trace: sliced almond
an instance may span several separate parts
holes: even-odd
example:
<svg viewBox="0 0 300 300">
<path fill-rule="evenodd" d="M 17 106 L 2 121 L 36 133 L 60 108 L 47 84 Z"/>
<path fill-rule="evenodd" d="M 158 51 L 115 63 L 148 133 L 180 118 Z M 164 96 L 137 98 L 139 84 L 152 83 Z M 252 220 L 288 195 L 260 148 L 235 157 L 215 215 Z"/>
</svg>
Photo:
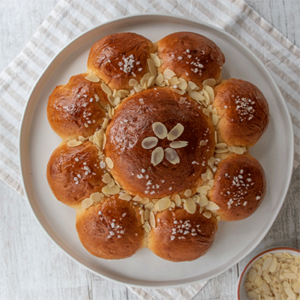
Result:
<svg viewBox="0 0 300 300">
<path fill-rule="evenodd" d="M 212 122 L 214 126 L 216 126 L 219 120 L 219 119 L 218 115 L 212 115 Z"/>
<path fill-rule="evenodd" d="M 152 228 L 155 228 L 156 226 L 156 221 L 155 216 L 152 210 L 150 213 L 150 224 Z"/>
<path fill-rule="evenodd" d="M 106 134 L 103 134 L 103 140 L 102 149 L 104 149 L 106 144 Z"/>
<path fill-rule="evenodd" d="M 157 147 L 156 149 L 152 151 L 151 158 L 151 163 L 155 166 L 157 165 L 163 160 L 164 156 L 164 151 L 162 147 Z"/>
<path fill-rule="evenodd" d="M 221 148 L 219 149 L 215 149 L 215 153 L 219 154 L 224 153 L 230 152 L 229 151 L 229 149 L 227 148 Z"/>
<path fill-rule="evenodd" d="M 171 70 L 167 68 L 167 69 L 164 70 L 163 74 L 165 79 L 169 80 L 170 79 L 175 76 L 177 75 Z"/>
<path fill-rule="evenodd" d="M 240 155 L 246 152 L 247 151 L 246 147 L 230 146 L 229 149 L 230 151 L 236 153 L 236 154 L 240 154 Z"/>
<path fill-rule="evenodd" d="M 160 199 L 156 202 L 155 206 L 155 210 L 157 211 L 161 211 L 165 210 L 169 208 L 171 204 L 171 200 L 167 197 Z"/>
<path fill-rule="evenodd" d="M 179 79 L 175 76 L 173 77 L 169 80 L 171 86 L 178 85 L 180 83 Z"/>
<path fill-rule="evenodd" d="M 204 89 L 207 93 L 209 97 L 210 103 L 212 103 L 214 99 L 214 91 L 212 87 L 207 85 L 208 86 L 204 86 Z"/>
<path fill-rule="evenodd" d="M 138 93 L 144 90 L 144 87 L 142 85 L 138 84 L 134 86 L 134 90 Z"/>
<path fill-rule="evenodd" d="M 220 208 L 217 204 L 211 201 L 208 201 L 207 205 L 204 207 L 208 210 L 213 211 L 219 210 Z"/>
<path fill-rule="evenodd" d="M 109 173 L 105 173 L 102 178 L 102 181 L 107 184 L 108 183 L 110 182 L 112 178 L 110 174 Z"/>
<path fill-rule="evenodd" d="M 151 231 L 151 227 L 149 223 L 148 222 L 145 222 L 144 226 L 143 224 L 143 227 L 147 234 L 148 233 Z"/>
<path fill-rule="evenodd" d="M 102 190 L 103 193 L 109 195 L 114 195 L 119 193 L 120 191 L 120 190 L 119 186 L 115 185 L 112 187 L 110 187 L 107 185 L 103 187 Z"/>
<path fill-rule="evenodd" d="M 184 193 L 185 198 L 186 197 L 190 197 L 192 194 L 192 190 L 191 189 L 187 189 Z"/>
<path fill-rule="evenodd" d="M 175 141 L 171 143 L 170 142 L 170 147 L 175 149 L 180 148 L 186 147 L 188 144 L 188 142 L 186 141 Z"/>
<path fill-rule="evenodd" d="M 163 139 L 167 137 L 168 131 L 166 127 L 163 123 L 159 122 L 156 122 L 152 124 L 152 127 L 153 131 L 158 138 Z"/>
<path fill-rule="evenodd" d="M 192 91 L 198 89 L 200 88 L 193 82 L 191 81 L 188 81 L 188 86 Z"/>
<path fill-rule="evenodd" d="M 180 123 L 179 123 L 168 133 L 167 138 L 170 141 L 172 141 L 179 137 L 183 132 L 184 130 L 184 126 Z"/>
<path fill-rule="evenodd" d="M 157 70 L 154 63 L 152 59 L 148 58 L 147 61 L 149 70 L 151 74 L 152 74 L 155 78 L 157 74 Z"/>
<path fill-rule="evenodd" d="M 185 79 L 181 78 L 177 79 L 179 80 L 178 86 L 180 90 L 185 91 L 187 88 L 187 83 Z"/>
<path fill-rule="evenodd" d="M 85 209 L 89 207 L 93 204 L 93 201 L 89 198 L 85 198 L 87 199 L 84 199 L 81 203 L 82 208 Z"/>
<path fill-rule="evenodd" d="M 163 74 L 159 73 L 155 80 L 155 84 L 159 86 L 161 86 L 162 85 L 164 81 L 164 77 Z"/>
<path fill-rule="evenodd" d="M 155 79 L 155 76 L 151 76 L 148 80 L 147 85 L 147 87 L 151 87 L 154 83 Z"/>
<path fill-rule="evenodd" d="M 193 99 L 197 101 L 204 101 L 205 99 L 205 97 L 199 92 L 195 91 L 191 91 L 190 93 L 189 91 L 189 96 Z"/>
<path fill-rule="evenodd" d="M 112 95 L 112 91 L 111 90 L 105 83 L 101 83 L 101 87 L 104 92 L 109 96 Z"/>
<path fill-rule="evenodd" d="M 188 198 L 184 204 L 184 208 L 188 213 L 193 214 L 195 213 L 196 209 L 196 205 L 192 198 Z"/>
<path fill-rule="evenodd" d="M 112 169 L 114 165 L 114 164 L 111 158 L 110 157 L 106 157 L 105 160 L 106 163 L 109 169 Z"/>
<path fill-rule="evenodd" d="M 149 72 L 145 74 L 144 75 L 140 81 L 140 84 L 143 85 L 143 84 L 148 82 L 149 78 L 153 75 Z"/>
<path fill-rule="evenodd" d="M 127 201 L 130 201 L 132 198 L 132 196 L 126 193 L 123 193 L 119 195 L 119 199 Z"/>
<path fill-rule="evenodd" d="M 204 195 L 202 195 L 200 196 L 199 205 L 202 206 L 206 206 L 209 202 L 208 198 Z"/>
<path fill-rule="evenodd" d="M 118 90 L 118 94 L 119 92 L 121 96 L 119 97 L 123 98 L 129 95 L 129 91 L 125 90 Z"/>
<path fill-rule="evenodd" d="M 211 189 L 210 186 L 206 185 L 202 186 L 197 188 L 197 192 L 202 195 L 206 195 L 209 190 Z"/>
<path fill-rule="evenodd" d="M 208 160 L 208 164 L 212 169 L 214 166 L 215 158 L 213 156 L 209 158 Z"/>
<path fill-rule="evenodd" d="M 133 198 L 133 201 L 138 202 L 142 202 L 143 200 L 143 198 L 137 195 Z"/>
<path fill-rule="evenodd" d="M 225 143 L 219 143 L 215 145 L 217 149 L 218 148 L 226 148 L 227 146 L 227 144 Z"/>
<path fill-rule="evenodd" d="M 209 117 L 210 111 L 206 108 L 204 108 L 203 111 L 204 114 Z"/>
<path fill-rule="evenodd" d="M 98 192 L 91 194 L 90 199 L 94 202 L 98 202 L 103 199 L 104 195 L 101 193 Z"/>
<path fill-rule="evenodd" d="M 130 79 L 129 82 L 129 86 L 134 87 L 138 85 L 138 81 L 135 79 Z"/>
<path fill-rule="evenodd" d="M 145 208 L 150 210 L 154 209 L 154 204 L 151 202 L 150 202 L 146 204 L 145 207 Z"/>
<path fill-rule="evenodd" d="M 67 146 L 70 147 L 74 147 L 78 146 L 82 144 L 82 141 L 78 141 L 75 139 L 71 139 L 73 140 L 69 140 L 67 143 Z"/>
<path fill-rule="evenodd" d="M 152 212 L 148 209 L 145 209 L 144 216 L 145 221 L 149 221 L 150 217 L 150 212 Z"/>
<path fill-rule="evenodd" d="M 150 149 L 154 148 L 157 144 L 158 143 L 158 139 L 155 137 L 149 137 L 145 138 L 142 142 L 142 147 L 145 149 Z"/>
<path fill-rule="evenodd" d="M 84 78 L 91 82 L 95 82 L 95 83 L 100 81 L 100 80 L 95 74 L 91 73 L 89 74 Z"/>
<path fill-rule="evenodd" d="M 181 206 L 182 202 L 180 197 L 177 193 L 174 198 L 174 199 L 176 206 Z"/>
<path fill-rule="evenodd" d="M 204 140 L 201 140 L 199 144 L 200 146 L 204 146 L 208 143 Z"/>
<path fill-rule="evenodd" d="M 212 214 L 209 212 L 205 212 L 204 211 L 203 216 L 209 219 L 210 217 L 211 219 Z"/>
<path fill-rule="evenodd" d="M 211 78 L 204 80 L 202 84 L 204 85 L 202 86 L 211 86 L 212 87 L 216 85 L 216 80 L 214 78 Z"/>
<path fill-rule="evenodd" d="M 184 95 L 185 93 L 185 91 L 182 91 L 177 89 L 173 89 L 173 91 L 180 95 Z M 180 102 L 179 101 L 179 103 L 180 103 Z"/>
<path fill-rule="evenodd" d="M 165 151 L 165 156 L 167 160 L 171 163 L 175 165 L 176 164 L 180 163 L 180 159 L 177 153 L 174 149 L 170 148 L 166 148 Z"/>
<path fill-rule="evenodd" d="M 161 62 L 159 58 L 156 54 L 152 53 L 151 52 L 150 56 L 153 61 L 153 62 L 155 66 L 155 67 L 159 68 L 161 66 Z"/>
</svg>

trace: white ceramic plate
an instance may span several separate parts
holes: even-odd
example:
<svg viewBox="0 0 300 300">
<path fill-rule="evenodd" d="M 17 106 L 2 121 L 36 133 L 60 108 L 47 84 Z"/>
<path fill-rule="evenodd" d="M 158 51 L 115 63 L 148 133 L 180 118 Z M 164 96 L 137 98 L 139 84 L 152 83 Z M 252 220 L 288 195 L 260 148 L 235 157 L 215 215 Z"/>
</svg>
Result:
<svg viewBox="0 0 300 300">
<path fill-rule="evenodd" d="M 254 262 L 264 255 L 268 253 L 288 253 L 294 256 L 300 256 L 300 250 L 295 249 L 287 247 L 276 247 L 278 248 L 274 248 L 266 250 L 255 256 L 246 266 L 240 276 L 238 281 L 237 288 L 237 300 L 244 300 L 248 299 L 247 294 L 245 287 L 246 276 L 250 270 Z"/>
<path fill-rule="evenodd" d="M 283 203 L 291 177 L 293 157 L 293 137 L 291 121 L 284 101 L 274 81 L 262 63 L 247 49 L 234 38 L 223 31 L 214 27 L 177 17 L 157 15 L 140 15 L 121 19 L 104 24 L 89 31 L 73 41 L 56 56 L 38 81 L 29 99 L 23 119 L 20 138 L 20 156 L 24 188 L 34 213 L 49 237 L 71 257 L 95 273 L 116 281 L 136 286 L 151 287 L 165 287 L 182 285 L 211 278 L 223 272 L 241 260 L 255 248 L 271 227 Z M 46 178 L 46 165 L 52 152 L 60 144 L 60 139 L 51 129 L 47 121 L 46 108 L 48 98 L 55 86 L 67 83 L 71 76 L 85 71 L 89 48 L 99 39 L 109 34 L 128 31 L 139 33 L 155 42 L 169 33 L 180 31 L 190 31 L 202 34 L 213 40 L 222 50 L 226 58 L 223 74 L 224 78 L 234 77 L 247 80 L 257 85 L 268 99 L 271 117 L 269 126 L 262 138 L 251 150 L 252 155 L 260 161 L 266 173 L 267 185 L 266 198 L 256 213 L 248 219 L 238 222 L 221 222 L 214 245 L 206 255 L 192 262 L 173 263 L 160 259 L 147 249 L 143 249 L 130 258 L 117 261 L 110 261 L 97 258 L 89 254 L 80 243 L 75 228 L 75 211 L 56 200 L 49 187 Z"/>
</svg>

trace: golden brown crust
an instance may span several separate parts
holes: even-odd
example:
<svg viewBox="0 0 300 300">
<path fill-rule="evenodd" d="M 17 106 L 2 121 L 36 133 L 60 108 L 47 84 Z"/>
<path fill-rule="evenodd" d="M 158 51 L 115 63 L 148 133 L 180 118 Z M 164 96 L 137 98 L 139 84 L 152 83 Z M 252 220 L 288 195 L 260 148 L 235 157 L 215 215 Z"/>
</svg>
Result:
<svg viewBox="0 0 300 300">
<path fill-rule="evenodd" d="M 67 139 L 78 136 L 82 136 L 87 137 L 93 134 L 96 130 L 100 128 L 106 113 L 107 106 L 109 103 L 107 96 L 101 88 L 100 82 L 96 83 L 86 79 L 87 73 L 72 76 L 66 85 L 57 86 L 49 97 L 47 111 L 48 120 L 53 130 L 63 139 Z"/>
<path fill-rule="evenodd" d="M 152 229 L 149 235 L 148 248 L 154 252 L 155 254 L 164 259 L 177 262 L 182 261 L 189 261 L 194 260 L 205 254 L 212 245 L 218 228 L 218 222 L 214 216 L 208 219 L 199 212 L 199 208 L 197 205 L 197 211 L 193 214 L 188 213 L 186 210 L 179 208 L 171 210 L 166 210 L 156 214 L 156 227 Z"/>
<path fill-rule="evenodd" d="M 212 123 L 202 112 L 201 106 L 187 96 L 181 96 L 167 88 L 155 88 L 141 92 L 126 99 L 118 108 L 106 131 L 107 142 L 105 148 L 105 155 L 112 159 L 114 166 L 111 172 L 114 177 L 126 191 L 132 194 L 150 198 L 159 198 L 193 188 L 202 182 L 200 175 L 206 171 L 208 159 L 213 155 L 215 146 L 214 129 Z M 159 139 L 157 145 L 151 149 L 144 149 L 141 144 L 146 137 L 155 137 L 152 126 L 156 122 L 164 123 L 169 133 L 179 122 L 184 128 L 183 133 L 174 141 L 188 141 L 187 147 L 175 149 L 180 159 L 180 163 L 174 165 L 167 160 L 165 155 L 161 163 L 155 166 L 151 162 L 152 152 L 158 147 L 169 148 L 171 143 L 167 138 Z M 207 141 L 206 145 L 200 146 L 201 139 Z"/>
<path fill-rule="evenodd" d="M 226 158 L 219 163 L 215 176 L 214 187 L 209 193 L 210 200 L 216 203 L 220 208 L 217 212 L 223 221 L 233 221 L 242 220 L 248 217 L 254 213 L 261 203 L 266 193 L 266 181 L 264 171 L 259 162 L 249 154 L 240 155 L 236 154 L 229 154 Z"/>
<path fill-rule="evenodd" d="M 158 55 L 163 61 L 163 65 L 158 69 L 162 73 L 168 68 L 175 72 L 178 77 L 182 77 L 187 81 L 192 81 L 202 88 L 202 82 L 206 79 L 211 78 L 218 79 L 221 75 L 222 67 L 225 61 L 225 57 L 219 48 L 214 42 L 203 36 L 192 32 L 176 32 L 165 37 L 157 42 L 157 47 Z"/>
<path fill-rule="evenodd" d="M 80 145 L 75 147 L 68 147 L 67 142 L 63 142 L 55 149 L 50 158 L 47 167 L 47 177 L 49 185 L 57 199 L 67 205 L 74 207 L 78 207 L 83 199 L 90 197 L 89 196 L 96 192 L 101 192 L 102 187 L 105 185 L 102 181 L 102 177 L 105 171 L 100 165 L 101 160 L 98 156 L 98 150 L 96 146 L 87 140 Z"/>
<path fill-rule="evenodd" d="M 106 259 L 120 259 L 132 256 L 137 251 L 143 246 L 144 231 L 142 225 L 138 207 L 131 202 L 119 200 L 117 196 L 113 196 L 106 199 L 102 202 L 94 205 L 85 210 L 78 211 L 76 218 L 76 228 L 81 242 L 86 249 L 93 255 Z"/>
<path fill-rule="evenodd" d="M 224 142 L 229 145 L 242 146 L 251 147 L 258 141 L 266 129 L 269 121 L 269 113 L 268 104 L 263 94 L 256 86 L 249 82 L 242 80 L 233 78 L 228 80 L 224 80 L 220 85 L 215 88 L 215 99 L 213 104 L 221 118 L 217 129 L 220 141 Z"/>
<path fill-rule="evenodd" d="M 133 33 L 118 33 L 109 35 L 96 42 L 91 48 L 88 60 L 88 69 L 93 72 L 105 82 L 112 89 L 129 89 L 129 79 L 135 79 L 139 82 L 144 74 L 148 72 L 148 66 L 147 59 L 150 58 L 150 53 L 154 52 L 154 46 L 151 41 L 140 35 Z"/>
</svg>

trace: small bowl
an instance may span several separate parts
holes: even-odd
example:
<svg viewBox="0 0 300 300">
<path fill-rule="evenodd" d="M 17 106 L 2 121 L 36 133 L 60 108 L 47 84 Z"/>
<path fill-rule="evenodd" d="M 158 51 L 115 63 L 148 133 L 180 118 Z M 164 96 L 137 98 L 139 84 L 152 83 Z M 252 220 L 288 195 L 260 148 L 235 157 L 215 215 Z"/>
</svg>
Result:
<svg viewBox="0 0 300 300">
<path fill-rule="evenodd" d="M 264 251 L 254 257 L 246 266 L 240 276 L 238 280 L 237 287 L 237 300 L 248 300 L 248 299 L 245 287 L 246 274 L 248 274 L 253 263 L 258 259 L 264 255 L 268 253 L 288 253 L 294 256 L 300 256 L 300 250 L 295 249 L 287 247 L 279 247 L 275 248 L 272 248 Z"/>
</svg>

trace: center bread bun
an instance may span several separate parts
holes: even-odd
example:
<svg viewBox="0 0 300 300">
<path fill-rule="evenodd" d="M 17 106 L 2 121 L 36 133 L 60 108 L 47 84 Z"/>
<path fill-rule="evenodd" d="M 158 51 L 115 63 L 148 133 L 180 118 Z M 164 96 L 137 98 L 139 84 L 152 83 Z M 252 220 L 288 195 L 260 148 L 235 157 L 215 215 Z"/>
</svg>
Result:
<svg viewBox="0 0 300 300">
<path fill-rule="evenodd" d="M 212 247 L 221 221 L 240 221 L 251 216 L 260 206 L 266 194 L 266 176 L 260 164 L 248 151 L 261 137 L 266 130 L 269 120 L 268 104 L 261 90 L 253 84 L 241 79 L 222 79 L 221 75 L 225 57 L 221 50 L 213 41 L 197 33 L 187 32 L 174 32 L 154 43 L 141 35 L 128 32 L 113 34 L 103 37 L 91 47 L 86 72 L 71 77 L 68 83 L 55 88 L 49 98 L 47 111 L 50 127 L 64 140 L 52 153 L 47 166 L 47 179 L 54 196 L 60 201 L 76 210 L 76 229 L 81 243 L 92 255 L 105 259 L 121 259 L 129 257 L 145 246 L 162 259 L 178 262 L 195 260 L 205 254 Z"/>
<path fill-rule="evenodd" d="M 202 107 L 188 96 L 182 96 L 167 88 L 155 88 L 146 90 L 128 98 L 116 109 L 115 114 L 106 131 L 106 143 L 104 152 L 113 162 L 112 175 L 126 192 L 142 197 L 155 198 L 160 198 L 191 189 L 195 193 L 198 186 L 202 184 L 201 174 L 206 171 L 208 159 L 213 155 L 215 146 L 215 132 L 211 120 L 203 114 Z M 156 165 L 152 160 L 154 153 L 160 149 L 162 160 Z M 169 135 L 176 126 L 182 130 L 176 138 Z M 178 161 L 169 158 L 169 151 L 177 157 Z M 148 140 L 154 143 L 148 147 L 143 144 Z M 157 133 L 161 127 L 166 131 L 161 134 Z M 205 145 L 200 145 L 200 141 L 205 141 Z"/>
</svg>

